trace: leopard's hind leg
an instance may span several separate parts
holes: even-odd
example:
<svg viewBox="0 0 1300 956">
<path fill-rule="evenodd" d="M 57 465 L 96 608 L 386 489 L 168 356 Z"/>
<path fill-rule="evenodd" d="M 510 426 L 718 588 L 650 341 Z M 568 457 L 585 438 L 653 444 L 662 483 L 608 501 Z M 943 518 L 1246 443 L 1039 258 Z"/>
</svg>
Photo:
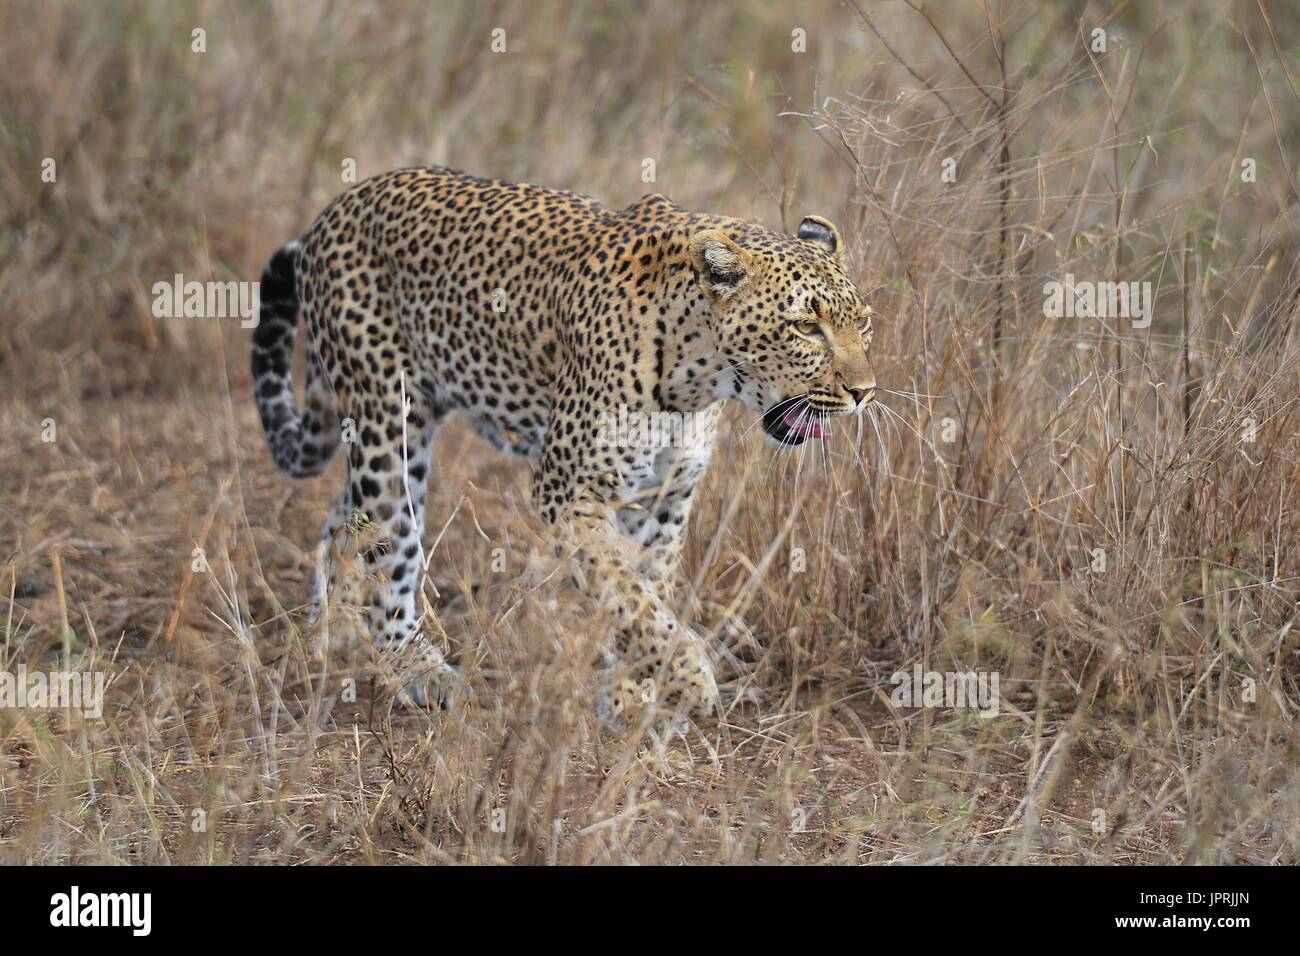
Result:
<svg viewBox="0 0 1300 956">
<path fill-rule="evenodd" d="M 369 395 L 358 403 L 357 442 L 349 448 L 349 502 L 352 515 L 362 516 L 371 527 L 370 542 L 361 555 L 373 581 L 368 626 L 378 649 L 403 674 L 402 692 L 407 701 L 417 706 L 447 705 L 459 689 L 459 678 L 426 635 L 429 630 L 421 615 L 419 596 L 427 559 L 422 543 L 435 422 L 431 407 L 416 394 L 408 393 L 400 386 Z"/>
</svg>

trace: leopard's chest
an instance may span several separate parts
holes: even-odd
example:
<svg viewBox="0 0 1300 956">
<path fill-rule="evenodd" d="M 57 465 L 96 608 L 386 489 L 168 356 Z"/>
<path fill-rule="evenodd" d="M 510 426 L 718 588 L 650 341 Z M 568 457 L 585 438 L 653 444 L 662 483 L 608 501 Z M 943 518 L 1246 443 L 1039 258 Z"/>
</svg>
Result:
<svg viewBox="0 0 1300 956">
<path fill-rule="evenodd" d="M 715 405 L 701 412 L 685 413 L 651 413 L 642 420 L 629 420 L 618 436 L 628 451 L 622 471 L 622 481 L 627 497 L 635 500 L 649 497 L 667 485 L 679 488 L 692 488 L 708 467 L 716 441 L 720 407 Z"/>
</svg>

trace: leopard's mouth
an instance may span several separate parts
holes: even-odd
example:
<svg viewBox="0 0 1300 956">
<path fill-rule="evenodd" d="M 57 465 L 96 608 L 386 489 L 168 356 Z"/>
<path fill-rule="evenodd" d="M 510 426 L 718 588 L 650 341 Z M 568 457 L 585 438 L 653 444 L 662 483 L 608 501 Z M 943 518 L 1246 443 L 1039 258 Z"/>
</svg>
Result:
<svg viewBox="0 0 1300 956">
<path fill-rule="evenodd" d="M 823 438 L 829 434 L 824 413 L 815 410 L 809 406 L 807 396 L 801 395 L 782 400 L 767 410 L 763 415 L 762 421 L 765 434 L 780 446 L 794 447 L 802 444 L 810 438 Z"/>
</svg>

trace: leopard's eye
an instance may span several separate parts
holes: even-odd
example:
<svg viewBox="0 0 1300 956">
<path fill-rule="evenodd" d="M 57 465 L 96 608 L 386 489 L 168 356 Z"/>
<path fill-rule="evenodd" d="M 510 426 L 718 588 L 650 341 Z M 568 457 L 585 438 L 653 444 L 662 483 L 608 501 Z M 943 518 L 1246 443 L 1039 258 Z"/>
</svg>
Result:
<svg viewBox="0 0 1300 956">
<path fill-rule="evenodd" d="M 820 326 L 817 322 L 803 318 L 792 323 L 792 327 L 800 334 L 804 336 L 811 337 L 818 335 L 820 331 Z"/>
<path fill-rule="evenodd" d="M 873 333 L 872 324 L 872 316 L 868 313 L 862 317 L 861 321 L 858 328 L 859 333 L 863 336 L 869 336 Z"/>
</svg>

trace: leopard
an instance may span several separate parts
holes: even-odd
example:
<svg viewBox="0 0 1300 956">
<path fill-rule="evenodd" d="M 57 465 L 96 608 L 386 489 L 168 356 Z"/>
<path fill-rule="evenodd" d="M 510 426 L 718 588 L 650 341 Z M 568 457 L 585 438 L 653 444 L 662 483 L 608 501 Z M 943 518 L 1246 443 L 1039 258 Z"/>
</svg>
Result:
<svg viewBox="0 0 1300 956">
<path fill-rule="evenodd" d="M 378 583 L 364 614 L 375 645 L 418 648 L 424 665 L 401 689 L 413 706 L 444 707 L 460 676 L 431 640 L 417 598 L 426 557 L 423 538 L 435 432 L 452 415 L 460 416 L 491 445 L 532 464 L 531 501 L 556 553 L 567 559 L 573 582 L 601 616 L 612 677 L 597 695 L 596 712 L 617 723 L 639 695 L 661 711 L 696 720 L 719 714 L 717 654 L 674 604 L 681 591 L 683 543 L 697 489 L 714 455 L 723 407 L 730 402 L 747 408 L 769 443 L 784 451 L 826 436 L 834 419 L 861 414 L 877 397 L 870 353 L 875 312 L 854 282 L 842 233 L 828 218 L 808 214 L 791 235 L 746 219 L 690 211 L 655 192 L 619 210 L 577 193 L 435 167 L 399 169 L 358 182 L 329 203 L 305 232 L 272 254 L 260 279 L 258 321 L 252 336 L 251 368 L 256 406 L 275 466 L 292 478 L 320 475 L 341 446 L 348 472 L 316 546 L 323 557 L 359 515 L 376 531 L 361 559 Z M 672 441 L 632 441 L 615 423 L 650 415 L 678 416 L 691 427 L 672 430 Z M 298 324 L 306 329 L 305 387 L 300 407 L 292 373 Z"/>
</svg>

